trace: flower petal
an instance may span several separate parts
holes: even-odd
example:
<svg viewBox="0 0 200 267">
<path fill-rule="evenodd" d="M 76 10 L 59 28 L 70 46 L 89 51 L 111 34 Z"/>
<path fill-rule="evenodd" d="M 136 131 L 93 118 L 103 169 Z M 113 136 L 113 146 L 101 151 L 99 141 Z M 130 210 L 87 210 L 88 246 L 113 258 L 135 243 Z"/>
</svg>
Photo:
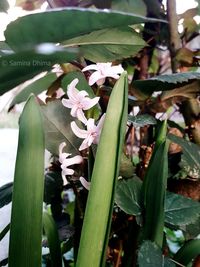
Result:
<svg viewBox="0 0 200 267">
<path fill-rule="evenodd" d="M 79 151 L 81 151 L 89 147 L 88 144 L 87 140 L 85 139 L 82 143 L 80 147 L 79 146 Z"/>
<path fill-rule="evenodd" d="M 74 100 L 76 100 L 77 96 L 77 94 L 80 92 L 78 91 L 80 90 L 76 89 L 76 85 L 77 85 L 79 81 L 77 78 L 75 79 L 68 85 L 67 90 L 67 94 L 69 98 L 69 99 Z"/>
<path fill-rule="evenodd" d="M 121 65 L 120 63 L 119 65 L 113 66 L 112 67 L 112 72 L 117 74 L 121 74 L 124 70 L 122 66 Z"/>
<path fill-rule="evenodd" d="M 95 71 L 89 78 L 89 85 L 91 86 L 99 80 L 103 78 L 105 78 L 105 76 L 100 73 L 102 72 L 98 71 Z"/>
<path fill-rule="evenodd" d="M 68 108 L 72 108 L 74 104 L 72 100 L 66 99 L 63 98 L 61 102 L 62 102 L 63 106 L 67 107 Z"/>
<path fill-rule="evenodd" d="M 80 138 L 85 139 L 86 138 L 88 134 L 86 130 L 80 129 L 74 121 L 72 122 L 71 123 L 71 128 L 75 135 Z"/>
<path fill-rule="evenodd" d="M 100 97 L 95 97 L 91 99 L 87 97 L 87 99 L 86 97 L 83 101 L 83 107 L 84 105 L 83 110 L 87 110 L 96 105 L 99 101 Z"/>
<path fill-rule="evenodd" d="M 61 176 L 62 174 L 63 184 L 63 185 L 67 185 L 69 183 L 66 178 L 64 172 L 62 170 Z"/>
<path fill-rule="evenodd" d="M 74 105 L 73 106 L 70 113 L 72 116 L 73 117 L 77 117 L 77 112 L 78 106 L 76 104 Z"/>
<path fill-rule="evenodd" d="M 96 130 L 96 126 L 94 122 L 95 122 L 94 119 L 90 118 L 87 122 L 87 131 L 90 132 L 95 131 Z"/>
<path fill-rule="evenodd" d="M 82 109 L 78 109 L 77 112 L 77 118 L 86 125 L 87 123 L 87 119 L 84 114 Z"/>
<path fill-rule="evenodd" d="M 79 155 L 75 156 L 71 158 L 68 158 L 64 160 L 62 165 L 64 166 L 62 167 L 66 167 L 76 164 L 80 164 L 83 160 L 83 158 Z"/>
<path fill-rule="evenodd" d="M 65 141 L 64 143 L 63 141 L 59 146 L 59 154 L 62 154 L 63 149 L 66 145 Z"/>
<path fill-rule="evenodd" d="M 81 100 L 79 101 L 81 102 L 82 98 L 83 100 L 87 95 L 88 97 L 88 93 L 84 90 L 80 90 L 82 91 L 79 91 L 77 95 L 77 99 Z"/>
<path fill-rule="evenodd" d="M 90 187 L 91 183 L 87 181 L 84 177 L 81 176 L 79 179 L 83 187 L 87 189 L 88 190 L 90 190 Z"/>
<path fill-rule="evenodd" d="M 82 72 L 90 70 L 97 70 L 100 68 L 96 65 L 98 64 L 92 64 L 88 66 L 86 66 L 86 67 L 82 69 Z"/>
</svg>

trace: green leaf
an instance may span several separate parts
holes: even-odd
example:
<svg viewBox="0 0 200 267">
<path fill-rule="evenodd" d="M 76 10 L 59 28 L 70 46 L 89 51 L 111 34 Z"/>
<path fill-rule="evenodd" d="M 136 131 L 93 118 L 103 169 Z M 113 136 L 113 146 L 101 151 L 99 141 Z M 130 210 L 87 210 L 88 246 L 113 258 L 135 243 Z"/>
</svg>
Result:
<svg viewBox="0 0 200 267">
<path fill-rule="evenodd" d="M 131 13 L 138 14 L 144 16 L 146 15 L 146 6 L 143 0 L 127 0 L 123 1 L 119 0 L 113 0 L 112 3 L 112 9 L 126 12 Z"/>
<path fill-rule="evenodd" d="M 51 260 L 51 267 L 62 267 L 62 260 L 61 249 L 58 232 L 57 227 L 51 215 L 47 212 L 43 212 L 43 224 L 45 233 L 47 237 L 48 244 L 50 252 Z"/>
<path fill-rule="evenodd" d="M 37 95 L 44 91 L 48 89 L 48 88 L 57 78 L 56 74 L 54 73 L 48 73 L 43 77 L 38 79 L 27 86 L 15 96 L 10 105 L 9 109 L 12 109 L 13 106 L 22 102 L 26 101 L 28 97 L 29 97 L 31 93 L 34 93 L 34 95 Z"/>
<path fill-rule="evenodd" d="M 150 241 L 144 241 L 139 250 L 138 257 L 138 261 L 139 267 L 162 267 L 160 266 L 167 267 L 175 267 L 176 265 L 168 258 L 163 256 L 162 253 L 161 249 L 154 243 Z"/>
<path fill-rule="evenodd" d="M 119 175 L 123 177 L 124 178 L 131 178 L 133 176 L 135 169 L 132 162 L 130 158 L 129 158 L 123 153 L 122 153 L 120 165 Z"/>
<path fill-rule="evenodd" d="M 0 188 L 0 208 L 1 208 L 6 205 L 10 203 L 12 199 L 13 183 L 11 182 L 12 183 L 8 183 L 4 185 L 1 187 Z"/>
<path fill-rule="evenodd" d="M 72 38 L 89 33 L 93 31 L 101 30 L 107 28 L 113 28 L 148 22 L 158 22 L 159 20 L 144 17 L 122 12 L 93 9 L 75 8 L 65 8 L 67 9 L 48 11 L 30 15 L 19 18 L 15 21 L 9 24 L 5 32 L 6 42 L 16 51 L 28 46 L 30 47 L 45 42 L 60 43 Z M 68 27 L 65 25 L 71 25 Z"/>
<path fill-rule="evenodd" d="M 196 258 L 200 253 L 200 239 L 193 239 L 195 240 L 190 240 L 185 243 L 177 252 L 174 256 L 174 260 L 182 264 L 187 265 L 192 261 L 192 259 Z"/>
<path fill-rule="evenodd" d="M 131 116 L 133 115 L 128 115 L 128 121 L 132 123 L 134 127 L 143 127 L 147 125 L 155 125 L 157 123 L 155 118 L 152 116 L 148 114 L 140 114 L 142 115 Z"/>
<path fill-rule="evenodd" d="M 42 54 L 41 48 L 43 47 L 39 46 L 34 50 L 26 51 L 0 57 L 0 95 L 1 95 L 23 82 L 27 80 L 32 78 L 41 72 L 46 71 L 51 69 L 54 64 L 59 63 L 63 63 L 71 61 L 77 58 L 77 49 L 62 49 L 55 46 L 51 46 L 52 51 L 47 51 Z"/>
<path fill-rule="evenodd" d="M 189 198 L 176 194 L 168 192 L 167 192 L 165 204 L 165 223 L 170 226 L 180 227 L 195 222 L 199 217 L 200 219 L 200 203 Z"/>
<path fill-rule="evenodd" d="M 196 80 L 200 80 L 200 73 L 196 72 L 188 72 L 184 73 L 179 73 L 162 75 L 154 77 L 149 79 L 143 80 L 137 80 L 133 81 L 133 86 L 140 91 L 145 94 L 151 94 L 155 91 L 162 91 L 171 90 L 191 83 Z"/>
<path fill-rule="evenodd" d="M 176 143 L 182 147 L 183 153 L 183 160 L 189 165 L 191 169 L 196 170 L 199 174 L 200 170 L 200 159 L 199 161 L 200 155 L 200 150 L 199 146 L 191 142 L 177 136 L 170 134 L 169 133 L 168 137 L 172 142 Z"/>
<path fill-rule="evenodd" d="M 139 178 L 135 177 L 125 180 L 123 179 L 118 181 L 116 189 L 115 200 L 116 203 L 120 208 L 121 209 L 128 214 L 137 216 L 142 214 L 141 213 L 141 192 L 142 182 Z"/>
<path fill-rule="evenodd" d="M 124 139 L 127 119 L 128 101 L 128 84 L 126 71 L 124 72 L 116 83 L 112 91 L 108 105 L 104 125 L 102 130 L 99 144 L 97 150 L 93 172 L 92 174 L 91 185 L 88 197 L 83 226 L 81 234 L 81 238 L 77 260 L 76 267 L 85 267 L 104 266 L 105 257 L 109 235 L 112 213 L 114 202 L 114 194 L 119 171 L 120 161 Z"/>
<path fill-rule="evenodd" d="M 61 142 L 66 142 L 66 151 L 68 151 L 68 153 L 75 153 L 75 154 L 79 153 L 78 149 L 80 145 L 81 141 L 80 139 L 75 136 L 71 129 L 70 122 L 75 119 L 71 117 L 70 113 L 70 109 L 67 108 L 63 106 L 60 100 L 56 100 L 48 103 L 45 105 L 41 107 L 44 120 L 44 125 L 45 137 L 46 147 L 52 154 L 57 155 L 58 155 L 58 148 Z"/>
<path fill-rule="evenodd" d="M 132 29 L 128 27 L 117 28 L 106 29 L 95 31 L 91 33 L 74 38 L 64 42 L 64 45 L 71 46 L 79 45 L 83 56 L 88 59 L 94 62 L 103 62 L 110 61 L 136 55 L 140 49 L 141 49 L 146 45 L 142 38 Z"/>
<path fill-rule="evenodd" d="M 21 115 L 19 125 L 19 135 L 17 155 L 15 170 L 13 191 L 11 219 L 9 253 L 9 267 L 14 267 L 18 266 L 29 267 L 41 266 L 42 220 L 43 195 L 44 189 L 44 134 L 42 124 L 42 118 L 39 107 L 35 100 L 34 96 L 31 96 L 28 100 Z"/>
<path fill-rule="evenodd" d="M 7 11 L 9 8 L 9 4 L 7 0 L 1 0 L 0 3 L 0 12 L 7 12 Z"/>
<path fill-rule="evenodd" d="M 145 175 L 144 180 L 142 187 L 142 191 L 143 195 L 145 212 L 144 211 L 144 216 L 143 239 L 146 240 L 150 240 L 156 243 L 159 247 L 162 247 L 163 240 L 164 220 L 164 208 L 165 194 L 167 185 L 168 169 L 168 142 L 165 141 L 166 135 L 167 124 L 165 120 L 160 129 L 151 159 Z"/>
</svg>

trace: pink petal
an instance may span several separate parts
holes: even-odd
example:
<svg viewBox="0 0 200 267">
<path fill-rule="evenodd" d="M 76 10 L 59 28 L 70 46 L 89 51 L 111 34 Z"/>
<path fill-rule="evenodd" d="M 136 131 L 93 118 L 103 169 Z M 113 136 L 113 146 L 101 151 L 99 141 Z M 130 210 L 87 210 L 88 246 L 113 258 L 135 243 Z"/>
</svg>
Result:
<svg viewBox="0 0 200 267">
<path fill-rule="evenodd" d="M 66 178 L 62 170 L 62 173 L 61 173 L 63 181 L 63 185 L 67 185 L 69 183 Z"/>
<path fill-rule="evenodd" d="M 106 77 L 102 75 L 100 71 L 96 71 L 90 76 L 89 81 L 89 85 L 91 86 L 99 80 L 103 78 L 104 78 Z"/>
<path fill-rule="evenodd" d="M 120 63 L 120 65 L 112 66 L 112 68 L 111 68 L 113 73 L 115 73 L 118 74 L 116 73 L 120 74 L 124 71 L 123 67 L 121 65 Z"/>
<path fill-rule="evenodd" d="M 74 104 L 73 101 L 72 101 L 68 99 L 64 99 L 63 97 L 62 102 L 63 106 L 67 107 L 68 108 L 72 108 Z"/>
<path fill-rule="evenodd" d="M 92 64 L 88 66 L 86 66 L 86 67 L 82 69 L 82 72 L 90 70 L 98 70 L 99 68 L 96 64 Z"/>
<path fill-rule="evenodd" d="M 86 125 L 87 123 L 87 119 L 84 114 L 82 109 L 78 109 L 77 112 L 77 118 Z"/>
<path fill-rule="evenodd" d="M 86 110 L 87 110 L 96 105 L 99 101 L 100 97 L 95 97 L 91 99 L 89 98 L 85 98 L 83 101 L 83 105 L 84 105 L 83 109 Z"/>
<path fill-rule="evenodd" d="M 80 92 L 78 91 L 80 90 L 76 89 L 76 85 L 77 85 L 79 81 L 77 78 L 75 79 L 68 85 L 67 90 L 67 94 L 69 98 L 70 99 L 75 101 L 77 97 L 77 94 Z"/>
<path fill-rule="evenodd" d="M 98 123 L 97 127 L 96 131 L 97 129 L 97 132 L 100 132 L 102 129 L 104 122 L 106 114 L 105 112 L 100 119 Z"/>
<path fill-rule="evenodd" d="M 73 106 L 70 113 L 72 116 L 73 117 L 77 117 L 77 112 L 78 106 L 76 104 L 74 105 Z"/>
<path fill-rule="evenodd" d="M 87 138 L 87 143 L 89 148 L 93 142 L 95 138 L 95 137 L 91 135 Z"/>
<path fill-rule="evenodd" d="M 76 164 L 80 164 L 83 160 L 84 159 L 80 156 L 79 155 L 75 156 L 71 158 L 65 159 L 62 165 L 65 167 L 66 167 Z"/>
<path fill-rule="evenodd" d="M 95 131 L 96 130 L 96 126 L 94 122 L 94 119 L 90 118 L 87 122 L 87 131 L 90 132 Z"/>
<path fill-rule="evenodd" d="M 63 150 L 63 149 L 66 145 L 65 141 L 64 143 L 63 141 L 59 146 L 59 154 L 61 154 Z"/>
<path fill-rule="evenodd" d="M 81 100 L 85 98 L 87 95 L 88 97 L 88 93 L 84 90 L 82 90 L 78 92 L 77 97 L 80 101 L 81 103 Z"/>
<path fill-rule="evenodd" d="M 105 82 L 105 78 L 102 78 L 100 79 L 96 82 L 98 86 L 103 85 Z"/>
<path fill-rule="evenodd" d="M 86 180 L 85 178 L 81 176 L 79 179 L 83 187 L 87 189 L 88 190 L 90 190 L 90 187 L 91 183 L 87 181 Z"/>
<path fill-rule="evenodd" d="M 71 128 L 75 135 L 80 138 L 85 139 L 86 138 L 88 134 L 86 130 L 80 129 L 74 121 L 72 122 L 71 123 Z"/>
<path fill-rule="evenodd" d="M 81 151 L 89 147 L 86 139 L 82 142 L 82 143 L 80 147 L 79 146 L 79 151 Z"/>
</svg>

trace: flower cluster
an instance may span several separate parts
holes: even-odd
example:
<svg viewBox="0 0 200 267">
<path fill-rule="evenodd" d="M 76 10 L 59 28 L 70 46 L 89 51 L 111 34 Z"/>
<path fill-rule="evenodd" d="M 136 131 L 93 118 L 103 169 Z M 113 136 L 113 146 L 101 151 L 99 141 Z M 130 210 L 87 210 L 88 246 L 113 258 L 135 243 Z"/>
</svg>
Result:
<svg viewBox="0 0 200 267">
<path fill-rule="evenodd" d="M 66 107 L 71 109 L 70 116 L 77 118 L 85 125 L 85 130 L 78 127 L 75 121 L 71 122 L 71 128 L 74 134 L 79 138 L 84 139 L 82 143 L 79 148 L 79 152 L 91 146 L 91 144 L 98 144 L 105 117 L 105 114 L 102 115 L 97 125 L 95 124 L 95 120 L 92 118 L 87 119 L 84 113 L 85 110 L 88 110 L 96 105 L 99 101 L 99 97 L 90 98 L 87 92 L 84 90 L 79 91 L 76 87 L 79 81 L 78 79 L 74 79 L 67 87 L 67 93 L 68 99 L 62 99 L 62 104 Z M 124 71 L 121 65 L 116 66 L 112 66 L 112 63 L 97 63 L 97 65 L 93 64 L 86 67 L 81 71 L 95 70 L 95 72 L 90 76 L 89 81 L 89 85 L 93 85 L 95 82 L 98 85 L 102 85 L 105 81 L 106 77 L 110 77 L 118 80 L 120 74 Z M 79 155 L 69 158 L 71 154 L 62 152 L 66 145 L 64 142 L 59 145 L 59 160 L 61 164 L 63 182 L 67 185 L 66 175 L 74 175 L 74 170 L 68 167 L 76 164 L 80 164 L 83 160 L 81 156 Z M 80 181 L 85 188 L 89 190 L 90 184 L 84 177 L 80 177 Z"/>
</svg>

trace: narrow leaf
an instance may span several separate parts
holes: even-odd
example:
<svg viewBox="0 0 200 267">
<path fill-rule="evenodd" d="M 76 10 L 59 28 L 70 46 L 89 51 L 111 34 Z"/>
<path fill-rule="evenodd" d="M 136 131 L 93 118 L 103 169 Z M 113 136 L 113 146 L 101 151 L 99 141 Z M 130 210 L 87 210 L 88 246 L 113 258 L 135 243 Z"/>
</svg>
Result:
<svg viewBox="0 0 200 267">
<path fill-rule="evenodd" d="M 42 230 L 42 210 L 44 186 L 44 136 L 42 124 L 42 117 L 38 106 L 35 101 L 34 96 L 31 96 L 28 100 L 25 106 L 22 114 L 20 118 L 19 129 L 19 135 L 17 155 L 15 170 L 14 181 L 12 204 L 11 225 L 10 233 L 9 256 L 9 267 L 23 266 L 24 267 L 32 267 L 41 266 L 41 252 Z"/>
<path fill-rule="evenodd" d="M 107 113 L 101 135 L 100 142 L 98 147 L 93 172 L 91 186 L 89 193 L 83 225 L 79 250 L 76 266 L 79 267 L 86 267 L 103 266 L 105 261 L 105 257 L 111 220 L 114 201 L 114 195 L 116 182 L 118 175 L 120 163 L 120 158 L 122 150 L 127 119 L 128 93 L 128 89 L 127 74 L 124 72 L 113 88 L 107 109 Z"/>
<path fill-rule="evenodd" d="M 167 185 L 168 169 L 168 156 L 167 158 L 168 144 L 165 140 L 166 134 L 166 122 L 164 122 L 162 126 L 158 135 L 153 153 L 148 167 L 145 176 L 142 189 L 144 200 L 144 206 L 145 210 L 144 215 L 144 221 L 143 236 L 144 240 L 150 240 L 156 243 L 160 247 L 162 247 L 163 240 L 164 218 L 164 208 L 165 194 Z"/>
<path fill-rule="evenodd" d="M 48 245 L 50 250 L 51 260 L 51 267 L 62 267 L 62 259 L 61 250 L 58 232 L 57 227 L 52 217 L 48 212 L 44 212 L 43 215 L 43 224 L 45 233 L 47 237 Z"/>
<path fill-rule="evenodd" d="M 190 240 L 185 243 L 177 252 L 174 257 L 174 260 L 182 264 L 187 265 L 196 257 L 200 254 L 200 239 L 193 239 L 195 240 Z"/>
</svg>

